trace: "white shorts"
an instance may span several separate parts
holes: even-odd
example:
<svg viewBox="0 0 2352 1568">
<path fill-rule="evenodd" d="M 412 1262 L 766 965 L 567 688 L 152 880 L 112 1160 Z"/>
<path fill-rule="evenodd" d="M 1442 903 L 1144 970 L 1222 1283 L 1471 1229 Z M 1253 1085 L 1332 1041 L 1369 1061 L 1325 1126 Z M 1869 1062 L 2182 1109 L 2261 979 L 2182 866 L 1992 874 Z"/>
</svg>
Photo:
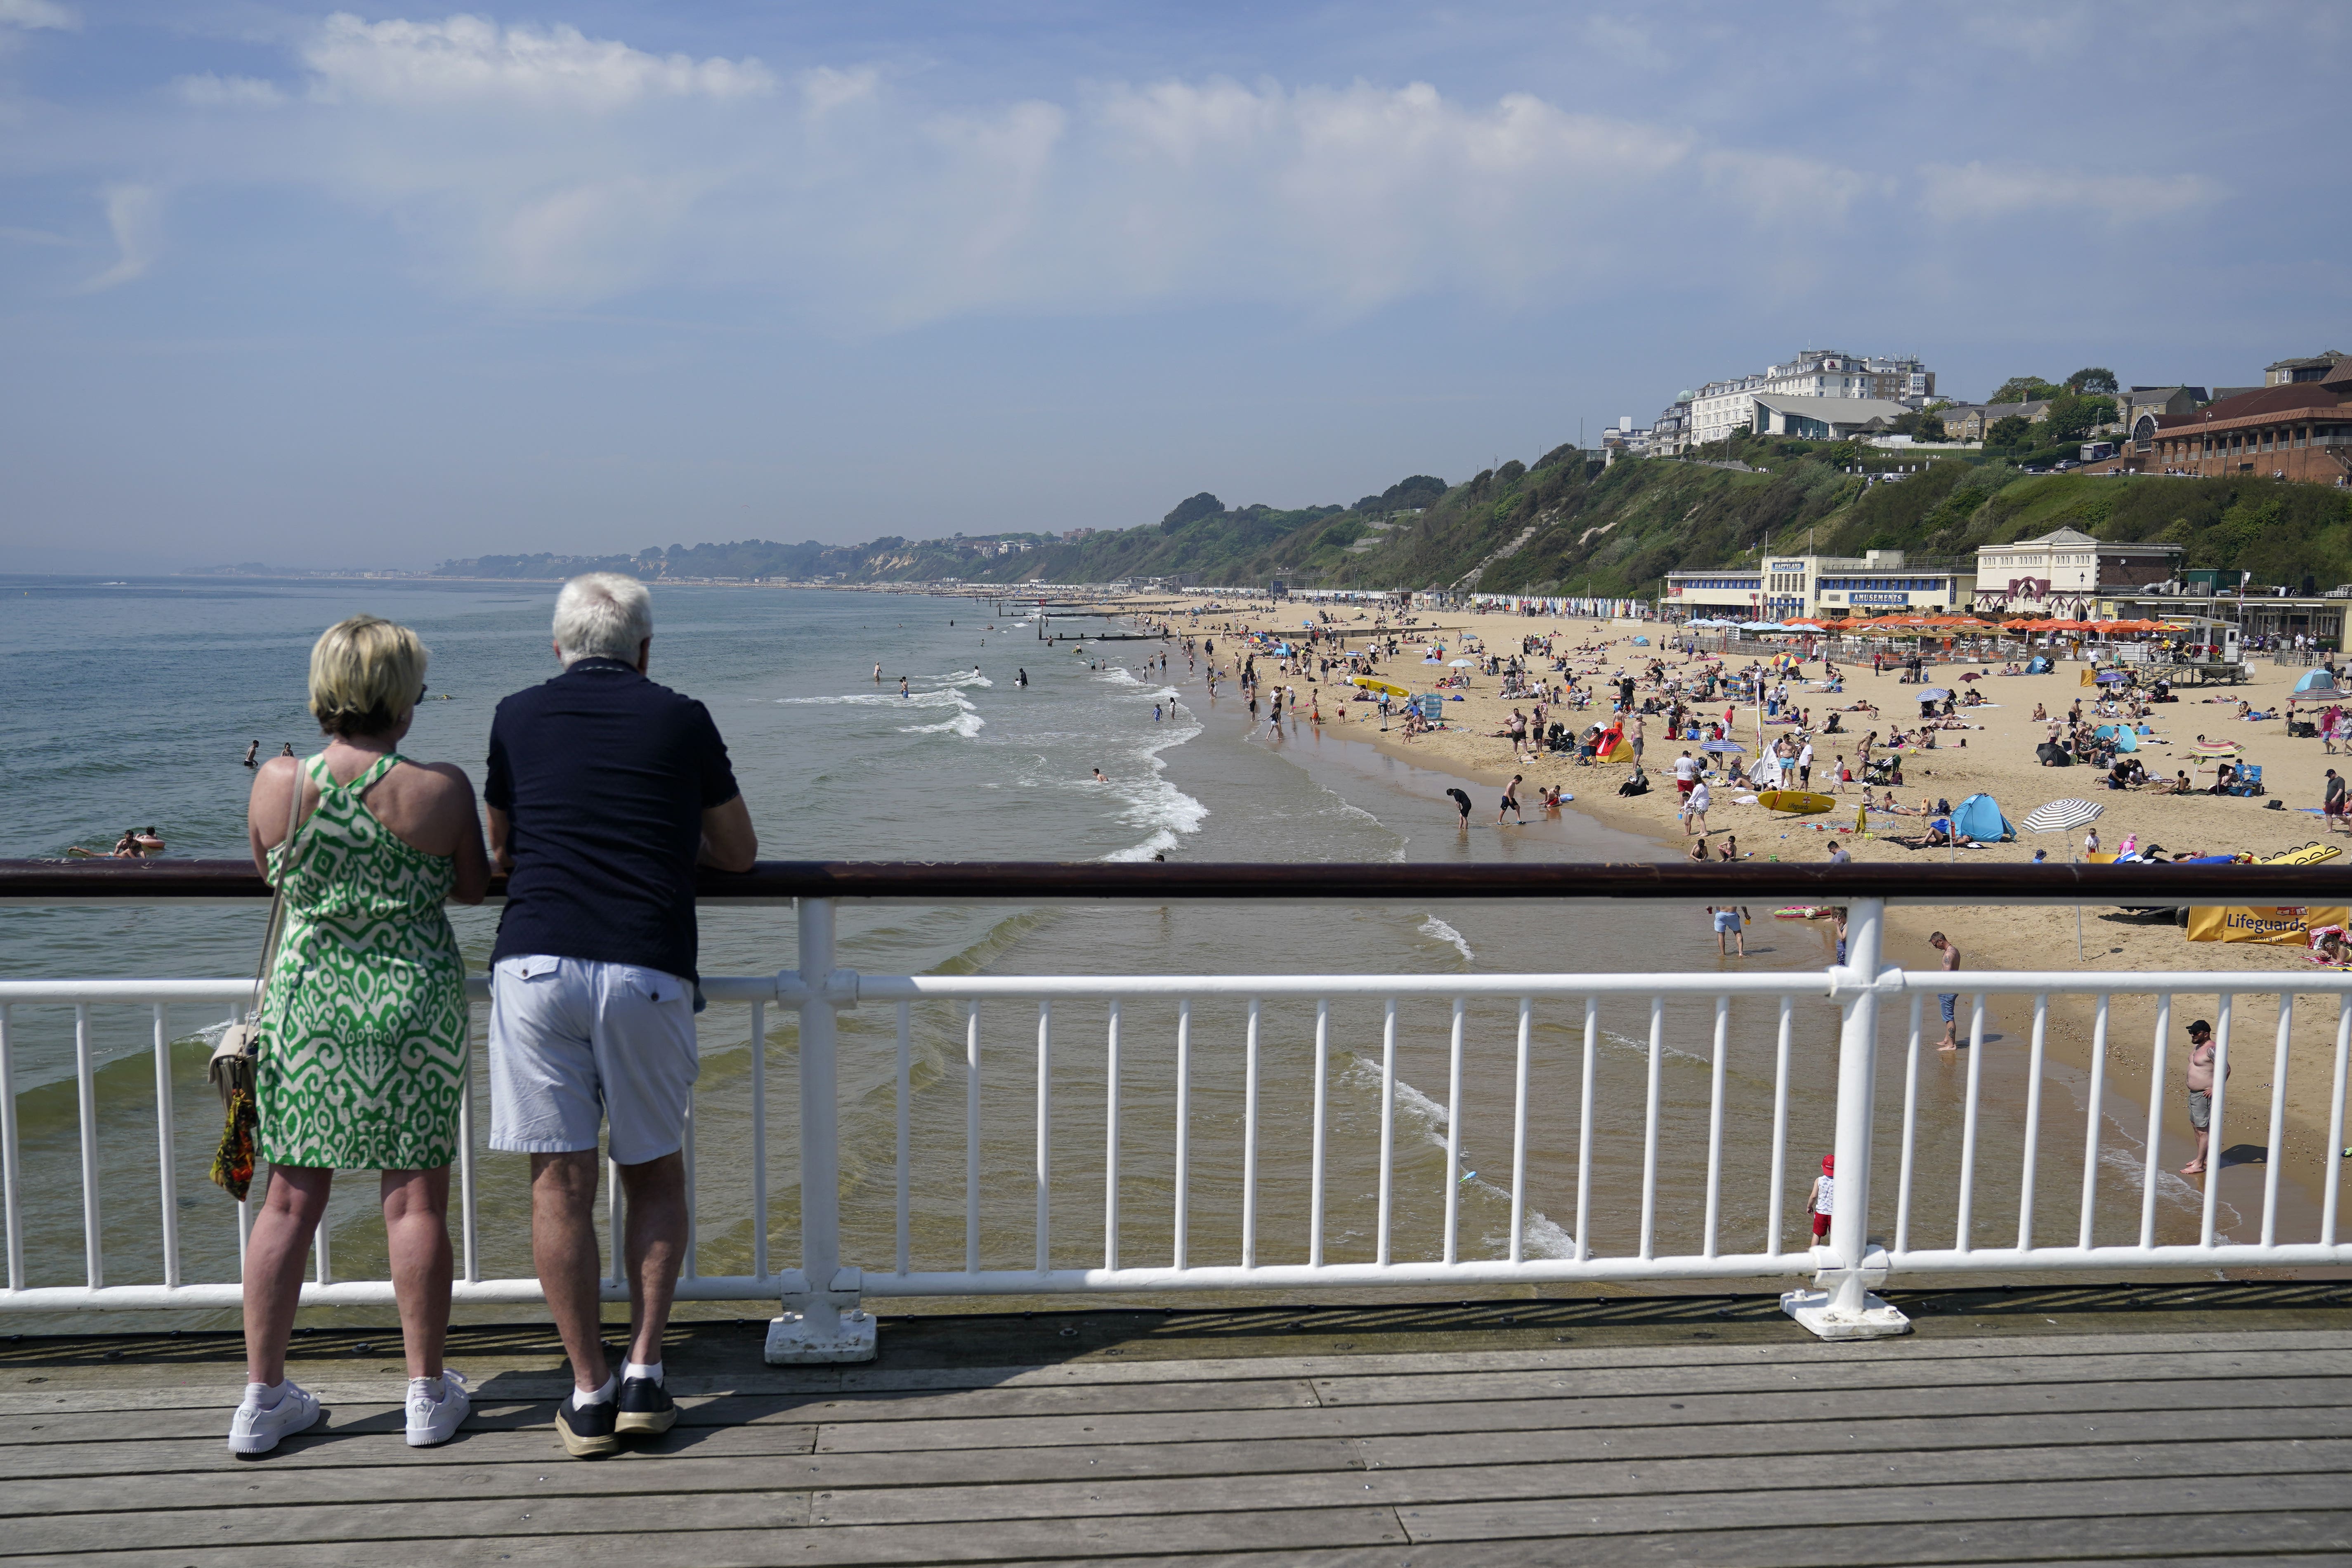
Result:
<svg viewBox="0 0 2352 1568">
<path fill-rule="evenodd" d="M 534 955 L 505 958 L 493 965 L 488 1052 L 492 1093 L 491 1148 L 544 1153 L 592 1151 L 598 1146 L 600 1123 L 609 1122 L 609 1157 L 622 1165 L 640 1164 L 681 1149 L 685 1118 L 698 1068 L 691 986 L 680 977 L 649 968 L 570 958 Z"/>
</svg>

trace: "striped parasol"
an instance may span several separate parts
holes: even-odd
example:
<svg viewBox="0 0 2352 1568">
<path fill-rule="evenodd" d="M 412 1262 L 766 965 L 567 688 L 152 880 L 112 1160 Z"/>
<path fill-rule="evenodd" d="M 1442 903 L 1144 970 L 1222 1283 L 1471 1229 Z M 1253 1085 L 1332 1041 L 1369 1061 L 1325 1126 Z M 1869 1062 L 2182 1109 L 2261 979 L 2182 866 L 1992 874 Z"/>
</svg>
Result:
<svg viewBox="0 0 2352 1568">
<path fill-rule="evenodd" d="M 2105 805 L 2086 799 L 2070 798 L 2053 801 L 2040 806 L 2026 815 L 2021 824 L 2026 830 L 2039 833 L 2063 832 L 2086 825 L 2104 815 Z"/>
<path fill-rule="evenodd" d="M 2067 798 L 2046 803 L 2026 815 L 2020 825 L 2027 830 L 2038 833 L 2066 832 L 2087 824 L 2104 815 L 2105 805 L 2083 798 Z M 2082 913 L 2079 902 L 2076 907 L 2078 961 L 2083 957 Z M 2068 861 L 2072 864 L 2071 847 Z"/>
</svg>

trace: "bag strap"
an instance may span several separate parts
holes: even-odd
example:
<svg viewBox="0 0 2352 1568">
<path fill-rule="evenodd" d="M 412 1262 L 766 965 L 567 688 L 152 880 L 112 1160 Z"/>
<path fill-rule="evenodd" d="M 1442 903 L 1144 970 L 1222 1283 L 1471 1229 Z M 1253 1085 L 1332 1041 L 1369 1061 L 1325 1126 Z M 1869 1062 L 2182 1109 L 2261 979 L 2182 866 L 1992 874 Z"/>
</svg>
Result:
<svg viewBox="0 0 2352 1568">
<path fill-rule="evenodd" d="M 298 763 L 291 794 L 285 833 L 278 846 L 280 855 L 278 877 L 273 886 L 273 898 L 257 962 L 249 1011 L 257 1020 L 266 997 L 267 980 L 282 934 L 286 900 L 285 882 L 292 862 L 292 852 L 308 773 L 307 763 Z"/>
</svg>

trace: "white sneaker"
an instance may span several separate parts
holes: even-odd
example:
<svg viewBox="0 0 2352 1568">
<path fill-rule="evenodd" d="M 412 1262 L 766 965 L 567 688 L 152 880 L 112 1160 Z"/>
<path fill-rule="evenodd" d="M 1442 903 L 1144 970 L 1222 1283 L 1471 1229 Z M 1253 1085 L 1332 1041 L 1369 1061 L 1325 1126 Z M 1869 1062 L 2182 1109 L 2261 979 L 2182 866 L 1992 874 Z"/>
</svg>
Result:
<svg viewBox="0 0 2352 1568">
<path fill-rule="evenodd" d="M 406 1442 L 411 1447 L 432 1447 L 450 1440 L 469 1413 L 470 1402 L 464 1375 L 446 1368 L 441 1377 L 440 1398 L 435 1399 L 433 1380 L 416 1379 L 410 1381 L 406 1409 Z"/>
<path fill-rule="evenodd" d="M 256 1455 L 271 1452 L 284 1436 L 302 1432 L 317 1423 L 321 1414 L 317 1398 L 289 1380 L 285 1383 L 283 1394 L 276 1405 L 264 1408 L 257 1403 L 256 1386 L 248 1384 L 246 1398 L 235 1413 L 228 1439 L 229 1452 L 239 1455 Z"/>
</svg>

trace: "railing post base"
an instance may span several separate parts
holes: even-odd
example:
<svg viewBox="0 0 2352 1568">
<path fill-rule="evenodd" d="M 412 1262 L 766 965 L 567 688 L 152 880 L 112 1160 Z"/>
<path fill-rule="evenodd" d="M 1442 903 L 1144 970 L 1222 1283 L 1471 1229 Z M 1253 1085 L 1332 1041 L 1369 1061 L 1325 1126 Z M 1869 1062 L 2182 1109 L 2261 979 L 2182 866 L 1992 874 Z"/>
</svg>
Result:
<svg viewBox="0 0 2352 1568">
<path fill-rule="evenodd" d="M 1781 1310 L 1813 1334 L 1827 1341 L 1898 1336 L 1912 1331 L 1908 1317 L 1869 1289 L 1884 1283 L 1888 1274 L 1888 1258 L 1882 1243 L 1874 1237 L 1866 1245 L 1861 1267 L 1850 1269 L 1839 1266 L 1835 1253 L 1828 1247 L 1815 1247 L 1814 1256 L 1820 1264 L 1812 1289 L 1788 1291 L 1780 1297 Z"/>
<path fill-rule="evenodd" d="M 763 1358 L 771 1365 L 854 1363 L 875 1360 L 877 1349 L 877 1321 L 861 1307 L 862 1270 L 847 1267 L 836 1272 L 829 1290 L 810 1291 L 804 1275 L 796 1269 L 784 1274 L 782 1299 L 782 1315 L 771 1321 Z"/>
<path fill-rule="evenodd" d="M 1858 1309 L 1838 1307 L 1834 1291 L 1824 1289 L 1800 1289 L 1783 1293 L 1780 1301 L 1782 1310 L 1819 1338 L 1832 1341 L 1899 1336 L 1912 1331 L 1906 1315 L 1874 1293 L 1864 1292 Z"/>
</svg>

